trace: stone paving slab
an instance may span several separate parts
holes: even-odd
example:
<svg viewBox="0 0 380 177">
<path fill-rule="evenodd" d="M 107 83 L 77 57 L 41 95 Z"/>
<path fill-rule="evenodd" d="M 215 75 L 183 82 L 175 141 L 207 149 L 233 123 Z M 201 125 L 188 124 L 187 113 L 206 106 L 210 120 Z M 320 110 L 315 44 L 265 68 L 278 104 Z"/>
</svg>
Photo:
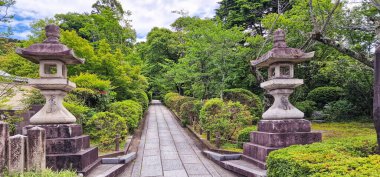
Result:
<svg viewBox="0 0 380 177">
<path fill-rule="evenodd" d="M 119 176 L 136 177 L 158 176 L 173 177 L 233 177 L 237 175 L 218 166 L 208 159 L 203 156 L 200 149 L 198 149 L 194 142 L 179 124 L 168 109 L 157 101 L 153 101 L 156 102 L 149 107 L 143 134 L 142 134 L 136 160 Z"/>
</svg>

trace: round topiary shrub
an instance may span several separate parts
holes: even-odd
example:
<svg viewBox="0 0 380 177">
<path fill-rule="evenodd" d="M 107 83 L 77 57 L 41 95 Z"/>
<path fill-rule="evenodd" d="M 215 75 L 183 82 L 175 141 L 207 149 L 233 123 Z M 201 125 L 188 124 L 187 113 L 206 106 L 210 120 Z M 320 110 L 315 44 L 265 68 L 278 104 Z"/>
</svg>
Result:
<svg viewBox="0 0 380 177">
<path fill-rule="evenodd" d="M 140 91 L 135 91 L 133 94 L 132 98 L 131 99 L 137 102 L 142 106 L 144 112 L 145 111 L 148 109 L 149 104 L 149 100 L 147 94 L 142 90 L 138 90 Z"/>
<path fill-rule="evenodd" d="M 128 132 L 127 121 L 126 119 L 114 113 L 108 112 L 100 112 L 95 114 L 94 114 L 92 118 L 87 122 L 87 126 L 89 130 L 89 134 L 93 140 L 94 140 L 98 143 L 104 148 L 109 148 L 113 146 L 114 144 L 116 135 L 120 135 L 121 139 L 125 138 Z"/>
<path fill-rule="evenodd" d="M 218 119 L 220 115 L 218 115 L 222 112 L 224 104 L 222 100 L 218 98 L 214 98 L 214 99 L 207 100 L 201 109 L 200 114 L 200 123 L 203 130 L 208 131 L 212 131 L 214 122 Z"/>
<path fill-rule="evenodd" d="M 166 106 L 167 105 L 171 110 L 175 110 L 175 106 L 178 101 L 184 98 L 186 98 L 180 95 L 175 95 L 177 96 L 172 96 L 168 98 Z"/>
<path fill-rule="evenodd" d="M 250 110 L 252 116 L 254 116 L 254 122 L 256 123 L 259 119 L 260 118 L 263 111 L 263 105 L 261 100 L 259 97 L 248 90 L 240 88 L 236 88 L 234 89 L 228 89 L 223 91 L 223 96 L 224 100 L 228 101 L 232 101 L 239 102 L 242 104 L 246 105 Z"/>
<path fill-rule="evenodd" d="M 166 94 L 165 93 L 164 99 L 165 100 L 163 100 L 165 105 L 168 106 L 168 102 L 170 97 L 177 96 L 181 96 L 177 93 L 170 92 Z"/>
<path fill-rule="evenodd" d="M 295 103 L 295 107 L 302 111 L 303 113 L 304 111 L 305 117 L 306 117 L 310 118 L 312 115 L 313 111 L 315 111 L 317 109 L 316 104 L 314 101 L 307 100 L 305 101 Z"/>
<path fill-rule="evenodd" d="M 340 99 L 344 94 L 344 90 L 342 88 L 338 87 L 319 87 L 314 89 L 308 93 L 307 99 L 315 102 L 316 103 L 318 108 L 323 108 L 323 106 L 330 102 L 336 101 Z"/>
<path fill-rule="evenodd" d="M 324 109 L 323 112 L 324 113 L 327 115 L 326 118 L 329 121 L 340 121 L 344 120 L 346 121 L 355 117 L 356 114 L 355 113 L 356 108 L 355 107 L 353 104 L 346 100 L 337 100 L 339 101 L 332 102 L 327 104 Z"/>
<path fill-rule="evenodd" d="M 183 120 L 188 120 L 188 122 L 192 124 L 199 121 L 199 117 L 200 111 L 202 107 L 202 102 L 198 100 L 191 100 L 182 104 L 180 110 L 180 118 Z"/>
<path fill-rule="evenodd" d="M 209 131 L 213 136 L 218 131 L 221 135 L 222 139 L 229 140 L 241 129 L 245 126 L 250 124 L 252 120 L 252 117 L 248 108 L 244 105 L 238 102 L 234 102 L 230 101 L 225 103 L 220 99 L 215 98 L 207 101 L 202 108 L 200 112 L 200 121 L 202 129 Z"/>
<path fill-rule="evenodd" d="M 124 118 L 127 120 L 127 125 L 130 132 L 133 132 L 138 126 L 139 122 L 141 119 L 143 115 L 143 112 L 142 107 L 138 102 L 131 100 L 124 100 L 126 101 L 116 102 L 111 104 L 109 108 L 109 112 L 115 113 Z"/>
<path fill-rule="evenodd" d="M 182 97 L 178 100 L 177 100 L 174 106 L 174 109 L 178 115 L 180 114 L 180 110 L 182 105 L 186 102 L 195 100 L 195 98 L 191 97 Z"/>
</svg>

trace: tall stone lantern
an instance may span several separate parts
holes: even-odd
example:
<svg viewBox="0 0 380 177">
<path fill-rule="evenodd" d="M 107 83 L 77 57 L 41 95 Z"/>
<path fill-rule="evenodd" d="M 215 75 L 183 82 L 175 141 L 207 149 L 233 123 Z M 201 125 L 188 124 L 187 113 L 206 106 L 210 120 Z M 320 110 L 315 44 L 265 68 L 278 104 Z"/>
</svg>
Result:
<svg viewBox="0 0 380 177">
<path fill-rule="evenodd" d="M 314 52 L 306 53 L 299 49 L 287 47 L 285 40 L 285 32 L 280 29 L 274 32 L 274 48 L 264 55 L 253 61 L 251 61 L 252 66 L 259 68 L 268 68 L 268 81 L 261 83 L 261 87 L 268 91 L 274 98 L 274 104 L 262 115 L 262 119 L 258 124 L 258 131 L 251 132 L 250 138 L 250 142 L 244 144 L 243 160 L 244 159 L 252 162 L 261 168 L 266 169 L 266 159 L 268 154 L 272 151 L 292 145 L 297 144 L 309 144 L 315 142 L 321 141 L 321 133 L 317 132 L 311 132 L 311 125 L 310 121 L 304 119 L 304 113 L 299 110 L 289 102 L 289 96 L 291 95 L 295 88 L 303 84 L 303 80 L 294 78 L 294 65 L 301 62 L 309 60 L 314 56 Z"/>
<path fill-rule="evenodd" d="M 23 133 L 26 134 L 28 130 L 36 126 L 46 129 L 46 166 L 54 170 L 73 169 L 80 173 L 86 174 L 99 162 L 98 155 L 98 149 L 95 147 L 90 147 L 90 137 L 87 135 L 83 135 L 83 131 L 81 125 L 75 124 L 76 119 L 62 104 L 64 98 L 68 92 L 74 89 L 76 85 L 68 80 L 67 75 L 67 65 L 74 64 L 83 64 L 85 60 L 76 57 L 72 49 L 59 42 L 60 35 L 58 26 L 54 25 L 47 25 L 45 29 L 47 39 L 40 43 L 34 44 L 27 48 L 17 48 L 16 53 L 25 58 L 35 63 L 39 64 L 39 72 L 40 78 L 28 80 L 29 85 L 39 89 L 46 99 L 46 103 L 41 110 L 31 117 L 30 122 L 32 124 L 23 128 Z"/>
<path fill-rule="evenodd" d="M 76 88 L 76 85 L 67 79 L 67 64 L 83 64 L 84 60 L 76 57 L 73 51 L 63 44 L 59 43 L 59 27 L 54 25 L 48 25 L 45 30 L 47 39 L 42 43 L 34 44 L 29 47 L 24 49 L 20 48 L 16 50 L 16 53 L 25 58 L 35 63 L 39 64 L 39 71 L 40 79 L 29 79 L 28 81 L 29 85 L 41 90 L 41 93 L 46 97 L 46 102 L 42 109 L 30 118 L 30 124 L 64 124 L 75 123 L 76 119 L 62 104 L 63 99 L 68 92 Z"/>
</svg>

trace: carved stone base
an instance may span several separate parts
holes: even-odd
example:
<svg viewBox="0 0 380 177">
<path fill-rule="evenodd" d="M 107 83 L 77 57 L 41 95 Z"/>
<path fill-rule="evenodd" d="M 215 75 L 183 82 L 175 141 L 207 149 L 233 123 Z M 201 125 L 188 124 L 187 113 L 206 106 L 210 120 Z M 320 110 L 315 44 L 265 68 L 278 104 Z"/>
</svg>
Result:
<svg viewBox="0 0 380 177">
<path fill-rule="evenodd" d="M 53 125 L 37 125 L 46 130 L 46 166 L 54 170 L 74 169 L 78 172 L 82 172 L 89 168 L 93 164 L 98 160 L 98 148 L 90 148 L 90 137 L 86 135 L 82 135 L 82 126 L 75 124 L 59 124 Z M 24 126 L 24 131 L 31 128 L 36 126 Z"/>
<path fill-rule="evenodd" d="M 251 132 L 250 137 L 250 142 L 244 144 L 243 149 L 243 158 L 253 163 L 263 169 L 266 169 L 266 159 L 270 152 L 275 150 L 297 144 L 309 144 L 321 141 L 323 135 L 319 132 L 311 132 L 310 121 L 303 119 L 290 119 L 286 120 L 263 120 L 258 123 L 258 131 Z"/>
<path fill-rule="evenodd" d="M 63 100 L 67 93 L 66 91 L 58 90 L 41 90 L 41 94 L 45 95 L 46 100 L 45 104 L 41 110 L 31 117 L 30 122 L 30 123 L 35 125 L 44 124 L 68 124 L 73 123 L 77 120 L 76 119 L 62 104 Z"/>
</svg>

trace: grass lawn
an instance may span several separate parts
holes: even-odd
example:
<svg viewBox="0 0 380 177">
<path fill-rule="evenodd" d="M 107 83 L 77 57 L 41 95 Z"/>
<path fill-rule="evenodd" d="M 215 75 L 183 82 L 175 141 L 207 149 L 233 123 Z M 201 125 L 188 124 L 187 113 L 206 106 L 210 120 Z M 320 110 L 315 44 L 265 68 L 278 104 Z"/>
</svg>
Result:
<svg viewBox="0 0 380 177">
<path fill-rule="evenodd" d="M 338 138 L 347 138 L 351 137 L 368 136 L 372 136 L 376 135 L 376 134 L 373 123 L 352 122 L 330 123 L 317 123 L 313 122 L 312 125 L 312 130 L 315 131 L 321 131 L 323 136 L 322 140 L 324 141 L 329 139 Z M 230 143 L 226 143 L 222 145 L 221 149 L 237 152 L 242 152 L 242 149 L 235 144 Z M 202 137 L 207 138 L 203 134 Z"/>
<path fill-rule="evenodd" d="M 354 137 L 376 135 L 376 134 L 373 123 L 350 122 L 344 123 L 346 122 L 344 122 L 340 123 L 312 123 L 312 130 L 316 131 L 320 131 L 322 132 L 323 140 L 326 140 L 334 138 L 343 138 Z"/>
</svg>

